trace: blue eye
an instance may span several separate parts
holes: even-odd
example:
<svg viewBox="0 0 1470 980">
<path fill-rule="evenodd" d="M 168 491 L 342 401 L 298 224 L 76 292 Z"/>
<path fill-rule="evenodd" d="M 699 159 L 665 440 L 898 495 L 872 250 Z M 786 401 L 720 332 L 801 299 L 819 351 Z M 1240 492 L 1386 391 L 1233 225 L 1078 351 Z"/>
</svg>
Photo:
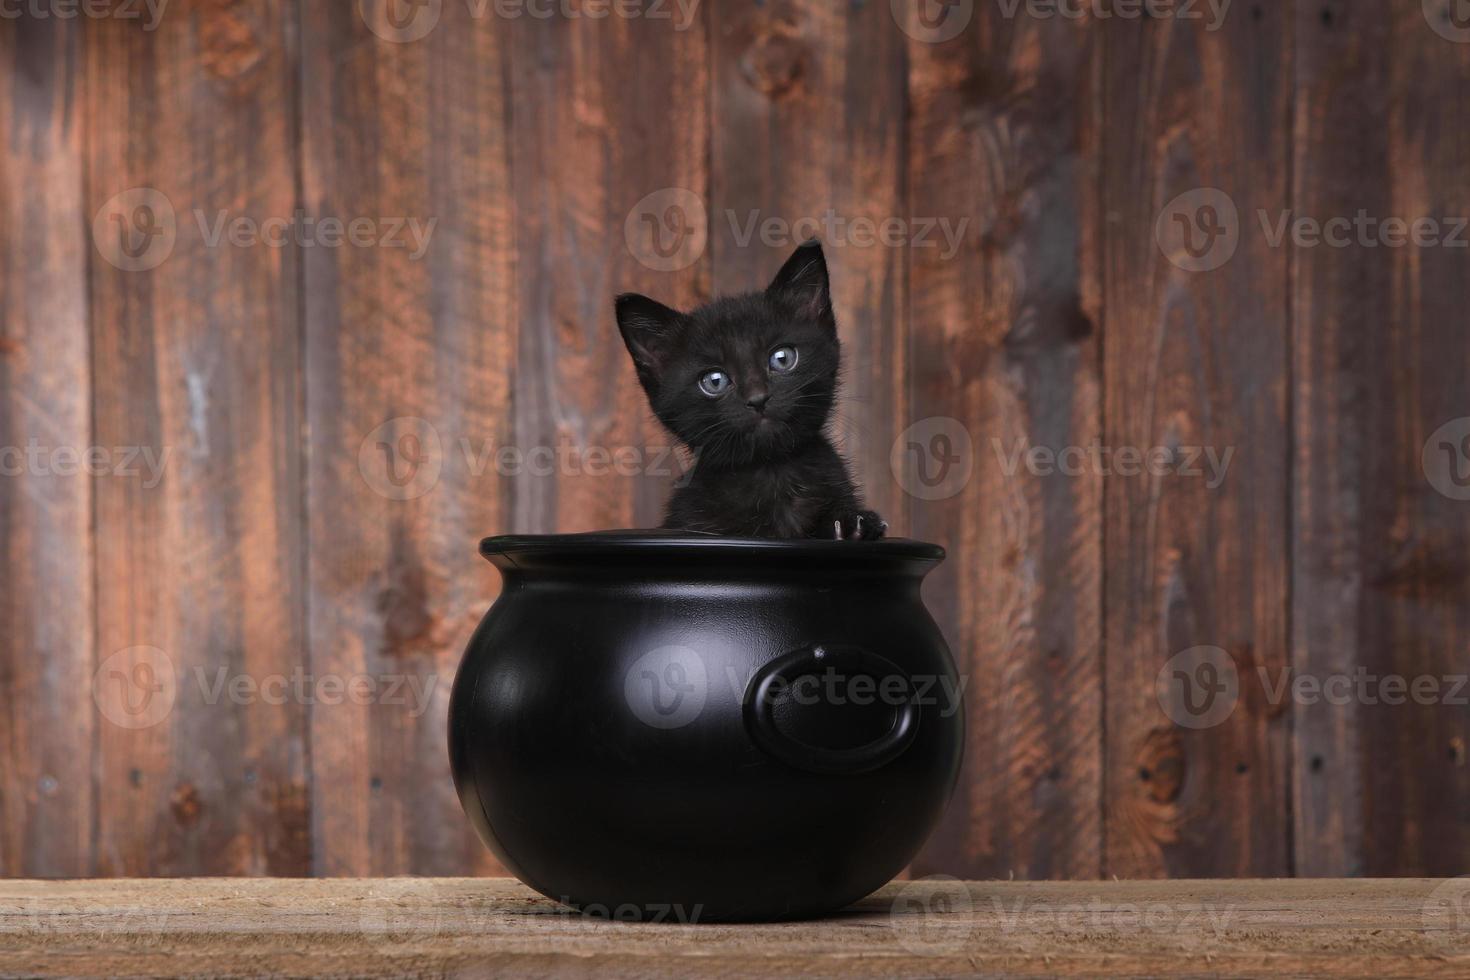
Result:
<svg viewBox="0 0 1470 980">
<path fill-rule="evenodd" d="M 729 377 L 723 371 L 712 370 L 705 373 L 699 380 L 699 386 L 703 393 L 710 397 L 718 397 L 728 390 L 731 384 Z"/>
<path fill-rule="evenodd" d="M 798 360 L 797 350 L 791 346 L 783 346 L 772 352 L 769 359 L 770 370 L 776 373 L 787 373 L 795 368 Z"/>
</svg>

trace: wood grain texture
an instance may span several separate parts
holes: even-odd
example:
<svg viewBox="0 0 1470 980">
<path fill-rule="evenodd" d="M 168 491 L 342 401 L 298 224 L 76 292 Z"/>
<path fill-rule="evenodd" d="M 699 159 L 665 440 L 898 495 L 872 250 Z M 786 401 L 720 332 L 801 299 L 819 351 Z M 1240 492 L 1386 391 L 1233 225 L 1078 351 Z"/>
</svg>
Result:
<svg viewBox="0 0 1470 980">
<path fill-rule="evenodd" d="M 403 221 L 402 248 L 379 237 L 361 245 L 305 253 L 307 416 L 311 433 L 309 473 L 311 668 L 320 677 L 371 678 L 375 693 L 357 702 L 314 705 L 311 717 L 313 772 L 313 871 L 324 875 L 494 871 L 497 866 L 464 819 L 448 772 L 446 722 L 449 686 L 468 637 L 496 594 L 496 577 L 475 552 L 479 537 L 504 529 L 509 512 L 492 454 L 509 439 L 516 314 L 510 177 L 507 31 L 462 3 L 400 8 L 392 21 L 380 5 L 302 4 L 304 207 L 312 216 L 374 221 L 383 233 Z"/>
<path fill-rule="evenodd" d="M 102 223 L 91 265 L 95 441 L 103 447 L 139 447 L 155 453 L 156 471 L 95 481 L 98 657 L 110 700 L 144 709 L 138 728 L 99 718 L 97 869 L 102 874 L 302 874 L 309 871 L 306 706 L 293 697 L 278 704 L 233 685 L 289 676 L 304 658 L 296 259 L 289 250 L 210 237 L 221 219 L 287 217 L 294 210 L 294 132 L 288 107 L 295 99 L 289 3 L 192 0 L 172 4 L 154 33 L 127 19 L 91 20 L 85 25 L 88 162 L 84 214 L 120 218 Z M 108 214 L 118 193 L 142 186 L 162 197 Z M 150 267 L 130 268 L 124 258 L 135 257 Z"/>
<path fill-rule="evenodd" d="M 675 308 L 689 308 L 708 296 L 708 260 L 703 245 L 709 143 L 707 5 L 656 4 L 630 7 L 642 13 L 594 18 L 574 7 L 575 15 L 512 18 L 514 103 L 535 109 L 515 112 L 512 138 L 516 195 L 516 239 L 519 324 L 515 388 L 515 441 L 529 463 L 515 479 L 510 527 L 519 532 L 575 531 L 656 525 L 680 464 L 670 453 L 671 439 L 654 421 L 616 327 L 612 297 L 621 292 L 641 292 Z M 633 465 L 609 466 L 607 456 L 636 460 Z M 554 465 L 535 464 L 532 453 L 547 461 L 555 453 Z"/>
<path fill-rule="evenodd" d="M 0 595 L 0 841 L 0 874 L 31 876 L 81 875 L 90 872 L 93 792 L 91 764 L 97 714 L 90 694 L 93 668 L 93 545 L 91 535 L 92 479 L 74 468 L 91 440 L 91 396 L 86 274 L 88 244 L 81 221 L 84 123 L 78 85 L 80 36 L 74 25 L 54 20 L 21 22 L 0 32 L 0 255 L 0 438 L 0 553 L 6 569 Z"/>
<path fill-rule="evenodd" d="M 1289 205 L 1290 140 L 1292 7 L 1281 4 L 1235 5 L 1216 31 L 1206 21 L 1168 17 L 1101 21 L 1105 49 L 1103 195 L 1107 210 L 1103 248 L 1105 446 L 1145 455 L 1161 446 L 1163 465 L 1132 476 L 1117 472 L 1105 481 L 1106 873 L 1125 877 L 1277 875 L 1289 871 L 1289 822 L 1284 806 L 1290 781 L 1285 709 L 1265 698 L 1258 667 L 1275 679 L 1287 664 L 1288 528 L 1288 254 L 1271 247 L 1253 224 L 1256 208 L 1276 211 Z M 1200 646 L 1220 648 L 1234 663 L 1241 689 L 1232 714 L 1219 724 L 1195 728 L 1166 713 L 1155 680 L 1175 656 Z M 1228 238 L 1194 238 L 1207 268 L 1187 269 L 1189 253 L 1155 228 L 1180 196 L 1214 188 L 1235 202 L 1238 247 L 1231 257 Z M 1192 447 L 1234 454 L 1222 480 L 1213 480 Z M 1180 212 L 1193 223 L 1209 220 L 1197 198 Z M 1221 203 L 1214 213 L 1223 227 L 1232 221 Z"/>
<path fill-rule="evenodd" d="M 1348 245 L 1294 248 L 1295 394 L 1294 668 L 1299 678 L 1352 678 L 1346 703 L 1297 704 L 1294 709 L 1297 871 L 1309 875 L 1463 873 L 1470 858 L 1470 774 L 1466 757 L 1470 714 L 1451 688 L 1464 675 L 1470 632 L 1470 502 L 1450 496 L 1463 486 L 1470 392 L 1464 325 L 1470 290 L 1465 274 L 1470 236 L 1452 232 L 1470 213 L 1470 139 L 1463 124 L 1470 46 L 1441 37 L 1430 24 L 1452 29 L 1449 3 L 1430 7 L 1431 22 L 1418 5 L 1368 5 L 1335 2 L 1299 8 L 1294 202 L 1297 216 L 1318 221 L 1372 219 L 1365 238 L 1350 230 Z M 1432 218 L 1440 228 L 1429 245 L 1389 244 L 1383 222 L 1396 217 L 1406 225 Z M 1383 678 L 1433 678 L 1438 694 L 1423 704 L 1392 690 Z M 1357 673 L 1376 679 L 1359 688 Z"/>
<path fill-rule="evenodd" d="M 880 976 L 1220 977 L 1241 976 L 1408 978 L 1467 975 L 1470 947 L 1464 921 L 1445 915 L 1446 883 L 1432 880 L 1042 883 L 997 882 L 895 883 L 836 916 L 812 922 L 737 925 L 667 922 L 639 924 L 612 920 L 612 912 L 581 916 L 506 879 L 399 879 L 316 881 L 226 881 L 0 882 L 0 972 L 30 976 L 256 975 L 345 976 L 829 977 Z"/>
<path fill-rule="evenodd" d="M 832 429 L 871 507 L 886 518 L 894 535 L 908 531 L 902 491 L 889 469 L 890 449 L 903 413 L 907 386 L 907 227 L 885 241 L 882 232 L 887 223 L 909 224 L 904 147 L 906 100 L 904 41 L 885 3 L 835 4 L 818 0 L 785 0 L 764 4 L 710 2 L 714 66 L 710 102 L 714 119 L 710 155 L 709 242 L 714 293 L 724 294 L 763 289 L 802 240 L 823 239 L 844 355 L 842 395 Z M 930 228 L 924 239 L 943 240 Z"/>
<path fill-rule="evenodd" d="M 1094 239 L 1098 213 L 1094 164 L 1096 32 L 1088 22 L 1003 16 L 1000 7 L 986 4 L 956 39 L 936 44 L 916 40 L 909 45 L 912 108 L 907 165 L 913 214 L 971 221 L 962 249 L 948 260 L 935 248 L 910 251 L 912 311 L 909 430 L 903 437 L 914 536 L 944 543 L 951 557 L 926 583 L 926 598 L 952 645 L 967 685 L 966 768 L 945 822 L 915 866 L 915 872 L 1022 877 L 1095 877 L 1101 873 L 1101 474 L 1031 471 L 1022 458 L 1033 446 L 1056 454 L 1097 443 L 1100 423 L 1099 330 Z M 946 480 L 941 456 L 954 454 Z"/>
</svg>

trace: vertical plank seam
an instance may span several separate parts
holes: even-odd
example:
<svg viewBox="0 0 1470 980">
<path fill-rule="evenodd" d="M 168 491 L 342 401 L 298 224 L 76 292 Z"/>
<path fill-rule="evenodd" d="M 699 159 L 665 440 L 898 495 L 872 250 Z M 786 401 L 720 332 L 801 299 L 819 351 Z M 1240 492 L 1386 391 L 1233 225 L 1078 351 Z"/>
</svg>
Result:
<svg viewBox="0 0 1470 980">
<path fill-rule="evenodd" d="M 1095 156 L 1092 254 L 1087 260 L 1093 264 L 1097 292 L 1096 355 L 1098 390 L 1095 425 L 1104 446 L 1109 444 L 1108 422 L 1107 317 L 1109 293 L 1106 261 L 1107 249 L 1106 195 L 1108 155 L 1104 150 L 1107 133 L 1107 57 L 1106 32 L 1097 20 L 1092 19 L 1095 66 L 1092 71 L 1092 123 L 1095 129 L 1090 150 Z M 1100 773 L 1098 792 L 1098 870 L 1100 879 L 1108 878 L 1108 846 L 1110 762 L 1108 735 L 1109 702 L 1108 697 L 1108 579 L 1109 575 L 1108 528 L 1110 481 L 1103 477 L 1098 503 L 1099 575 L 1097 596 L 1099 721 L 1098 730 Z"/>
<path fill-rule="evenodd" d="M 98 443 L 97 404 L 96 336 L 97 327 L 94 298 L 96 283 L 96 246 L 87 217 L 93 171 L 92 160 L 94 149 L 94 103 L 80 93 L 92 91 L 87 84 L 92 66 L 89 46 L 84 35 L 86 21 L 83 17 L 74 33 L 75 49 L 83 84 L 76 89 L 83 105 L 77 117 L 82 128 L 80 139 L 81 165 L 79 169 L 82 235 L 85 246 L 84 272 L 86 284 L 84 295 L 86 321 L 88 409 L 88 441 L 93 444 Z M 92 482 L 88 491 L 89 535 L 87 554 L 91 584 L 90 614 L 92 626 L 88 675 L 94 678 L 101 658 L 100 572 L 96 554 L 98 511 L 96 487 Z M 98 709 L 93 720 L 91 752 L 90 830 L 89 874 L 98 874 L 100 853 L 100 806 L 102 775 L 101 755 L 102 727 L 106 722 Z"/>
<path fill-rule="evenodd" d="M 1289 671 L 1295 660 L 1295 596 L 1297 551 L 1296 546 L 1297 515 L 1295 508 L 1297 480 L 1296 377 L 1297 327 L 1295 319 L 1298 269 L 1296 249 L 1287 248 L 1286 253 L 1284 316 L 1286 331 L 1283 372 L 1285 383 L 1283 412 L 1286 418 L 1284 484 L 1286 498 L 1284 507 L 1286 560 L 1284 594 L 1285 667 Z M 1286 109 L 1288 140 L 1286 190 L 1287 202 L 1293 214 L 1297 200 L 1297 158 L 1299 134 L 1297 65 L 1298 61 L 1297 1 L 1288 0 L 1285 18 L 1288 31 L 1286 81 L 1289 97 Z M 1286 717 L 1284 806 L 1286 810 L 1284 825 L 1287 876 L 1297 876 L 1296 790 L 1298 775 L 1298 754 L 1296 740 L 1296 714 L 1291 710 Z"/>
<path fill-rule="evenodd" d="M 307 344 L 307 265 L 305 249 L 298 246 L 295 250 L 296 295 L 295 300 L 297 356 L 297 415 L 295 428 L 298 462 L 298 504 L 300 552 L 297 559 L 301 585 L 298 609 L 301 649 L 296 652 L 308 674 L 312 672 L 314 660 L 312 616 L 310 473 L 312 441 L 309 435 L 309 378 Z M 300 0 L 283 0 L 289 7 L 284 13 L 282 26 L 287 79 L 294 79 L 294 97 L 289 103 L 293 112 L 291 139 L 293 150 L 293 194 L 297 211 L 305 214 L 306 205 L 304 177 L 305 157 L 304 125 L 306 89 L 304 48 L 306 24 Z M 302 720 L 302 777 L 306 784 L 306 874 L 313 877 L 318 873 L 315 825 L 317 782 L 313 761 L 313 736 L 315 720 L 315 699 L 307 699 Z"/>
</svg>

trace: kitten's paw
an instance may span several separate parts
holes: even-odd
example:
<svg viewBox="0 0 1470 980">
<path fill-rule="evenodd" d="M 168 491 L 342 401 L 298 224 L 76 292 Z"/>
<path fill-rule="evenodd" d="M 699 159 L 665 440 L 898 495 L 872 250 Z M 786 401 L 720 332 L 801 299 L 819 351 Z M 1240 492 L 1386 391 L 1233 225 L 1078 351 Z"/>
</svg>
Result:
<svg viewBox="0 0 1470 980">
<path fill-rule="evenodd" d="M 857 511 L 843 516 L 834 522 L 833 532 L 838 540 L 876 540 L 882 538 L 886 532 L 888 525 L 875 511 Z"/>
</svg>

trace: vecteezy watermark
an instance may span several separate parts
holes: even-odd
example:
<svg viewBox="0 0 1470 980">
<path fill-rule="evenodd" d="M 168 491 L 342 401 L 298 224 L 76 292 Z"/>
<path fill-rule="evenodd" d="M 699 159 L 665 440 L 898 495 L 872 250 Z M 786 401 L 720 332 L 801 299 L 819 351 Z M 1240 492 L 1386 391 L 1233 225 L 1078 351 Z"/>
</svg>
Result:
<svg viewBox="0 0 1470 980">
<path fill-rule="evenodd" d="M 1458 216 L 1379 217 L 1361 208 L 1353 216 L 1341 215 L 1323 217 L 1299 215 L 1289 208 L 1272 212 L 1262 208 L 1254 212 L 1267 247 L 1277 249 L 1288 245 L 1298 250 L 1359 248 L 1364 249 L 1431 248 L 1470 249 L 1470 217 Z M 1236 254 L 1243 232 L 1239 210 L 1233 198 L 1217 188 L 1200 188 L 1177 196 L 1160 212 L 1155 225 L 1155 238 L 1163 254 L 1176 266 L 1190 272 L 1209 272 L 1224 266 Z"/>
<path fill-rule="evenodd" d="M 914 498 L 931 501 L 951 498 L 960 493 L 969 483 L 974 469 L 974 447 L 969 431 L 959 420 L 949 417 L 929 417 L 913 424 L 898 435 L 890 449 L 890 469 L 901 487 Z"/>
<path fill-rule="evenodd" d="M 790 220 L 777 216 L 763 216 L 760 210 L 752 210 L 741 214 L 730 208 L 724 212 L 733 241 L 739 248 L 746 248 L 756 237 L 763 245 L 774 248 L 790 248 L 817 237 L 830 247 L 939 249 L 939 259 L 947 261 L 957 254 L 971 219 L 967 216 L 954 220 L 947 217 L 894 217 L 844 216 L 830 208 L 818 216 L 805 216 Z"/>
<path fill-rule="evenodd" d="M 608 19 L 670 21 L 675 31 L 686 31 L 693 25 L 701 0 L 462 0 L 471 19 L 479 20 L 492 16 L 505 20 L 529 19 L 600 20 Z M 358 0 L 358 11 L 364 22 L 376 36 L 394 43 L 407 43 L 421 39 L 433 31 L 440 21 L 446 0 Z"/>
<path fill-rule="evenodd" d="M 92 689 L 94 701 L 104 717 L 118 727 L 133 730 L 149 728 L 163 721 L 171 712 L 177 696 L 177 677 L 172 659 L 162 650 L 149 646 L 138 646 L 118 651 L 104 660 L 94 673 Z"/>
<path fill-rule="evenodd" d="M 1224 722 L 1234 711 L 1239 699 L 1239 677 L 1235 661 L 1225 649 L 1212 646 L 1196 646 L 1176 654 L 1165 663 L 1156 677 L 1156 698 L 1166 716 L 1182 727 L 1197 729 L 1213 727 Z"/>
<path fill-rule="evenodd" d="M 206 248 L 230 247 L 244 249 L 259 247 L 337 248 L 348 247 L 406 250 L 411 261 L 421 259 L 428 249 L 439 218 L 314 216 L 299 208 L 288 215 L 259 217 L 196 208 L 191 211 L 192 222 L 181 223 L 174 206 L 168 197 L 153 187 L 135 187 L 115 195 L 100 208 L 93 221 L 93 242 L 107 263 L 127 272 L 149 271 L 161 265 L 174 253 L 181 234 L 196 234 Z"/>
<path fill-rule="evenodd" d="M 550 914 L 566 919 L 569 925 L 587 924 L 591 925 L 600 921 L 658 923 L 669 925 L 695 925 L 699 923 L 703 914 L 704 905 L 700 903 L 689 906 L 679 903 L 650 903 L 642 905 L 623 903 L 613 906 L 600 903 L 585 903 L 578 905 L 568 896 L 563 896 L 558 899 L 559 904 L 542 914 Z"/>
<path fill-rule="evenodd" d="M 624 686 L 625 700 L 635 717 L 645 724 L 658 729 L 675 729 L 687 725 L 696 719 L 703 710 L 708 694 L 708 673 L 703 659 L 698 652 L 687 647 L 671 645 L 651 650 L 636 661 L 625 671 Z"/>
<path fill-rule="evenodd" d="M 22 18 L 70 20 L 79 16 L 97 20 L 106 19 L 132 21 L 143 20 L 142 30 L 150 32 L 156 30 L 162 19 L 169 0 L 0 0 L 0 20 L 17 20 Z"/>
<path fill-rule="evenodd" d="M 1044 20 L 1058 17 L 1073 20 L 1138 20 L 1146 18 L 1158 20 L 1205 21 L 1204 30 L 1211 32 L 1218 31 L 1223 25 L 1234 0 L 994 0 L 1005 19 L 1014 19 L 1021 13 L 1030 18 Z"/>
<path fill-rule="evenodd" d="M 219 667 L 195 666 L 188 674 L 180 675 L 171 656 L 156 647 L 140 646 L 118 651 L 104 660 L 93 675 L 93 698 L 103 716 L 118 727 L 129 729 L 151 728 L 170 716 L 180 696 L 190 692 L 183 682 L 193 679 L 193 699 L 207 707 L 227 703 L 235 705 L 384 705 L 407 708 L 410 718 L 420 718 L 429 708 L 439 677 L 435 674 L 311 674 L 298 664 L 288 673 L 273 673 L 258 677 Z"/>
<path fill-rule="evenodd" d="M 969 24 L 974 14 L 975 0 L 890 0 L 890 12 L 895 22 L 902 31 L 914 40 L 924 43 L 941 43 L 959 36 Z"/>
<path fill-rule="evenodd" d="M 1426 478 L 1434 489 L 1447 498 L 1460 501 L 1470 500 L 1470 417 L 1461 417 L 1445 423 L 1428 438 L 1422 452 L 1422 465 Z"/>
<path fill-rule="evenodd" d="M 1234 904 L 1207 901 L 1153 902 L 1119 902 L 1112 896 L 1094 895 L 1082 901 L 1046 901 L 1022 894 L 991 894 L 988 911 L 1005 935 L 1019 938 L 1022 944 L 1052 942 L 1058 935 L 1078 937 L 1099 935 L 1182 936 L 1201 941 L 1225 937 L 1239 909 Z"/>
<path fill-rule="evenodd" d="M 1427 937 L 1439 947 L 1461 951 L 1470 950 L 1470 875 L 1449 879 L 1437 885 L 1425 900 L 1421 910 L 1421 926 Z"/>
<path fill-rule="evenodd" d="M 1264 209 L 1258 209 L 1257 214 L 1264 237 L 1271 248 L 1279 248 L 1289 236 L 1292 245 L 1299 249 L 1325 247 L 1339 249 L 1358 247 L 1367 249 L 1412 247 L 1470 249 L 1470 238 L 1467 234 L 1470 217 L 1419 217 L 1411 219 L 1396 217 L 1380 218 L 1361 208 L 1353 217 L 1339 216 L 1324 218 L 1296 215 L 1288 209 L 1271 214 Z"/>
<path fill-rule="evenodd" d="M 566 477 L 641 476 L 671 478 L 677 486 L 692 474 L 692 465 L 675 445 L 629 445 L 613 446 L 583 445 L 564 437 L 555 445 L 521 446 L 497 443 L 494 439 L 465 437 L 450 441 L 443 439 L 437 427 L 422 418 L 406 416 L 389 419 L 369 432 L 359 445 L 358 462 L 363 481 L 375 492 L 391 500 L 412 500 L 435 490 L 447 466 L 453 467 L 474 480 L 493 474 L 500 477 Z"/>
<path fill-rule="evenodd" d="M 949 260 L 958 253 L 971 218 L 842 215 L 831 207 L 820 214 L 791 217 L 767 214 L 757 209 L 743 212 L 728 208 L 722 213 L 730 239 L 737 248 L 748 248 L 754 241 L 770 248 L 789 249 L 816 237 L 832 248 L 894 248 L 937 249 L 942 260 Z M 676 271 L 692 265 L 704 254 L 710 233 L 708 211 L 704 199 L 690 190 L 675 187 L 661 189 L 642 198 L 625 217 L 624 234 L 628 251 L 640 264 L 656 271 Z"/>
<path fill-rule="evenodd" d="M 173 447 L 162 448 L 135 446 L 101 447 L 48 446 L 31 437 L 24 446 L 0 446 L 0 477 L 47 476 L 67 477 L 83 475 L 95 477 L 142 478 L 143 489 L 154 489 L 161 484 Z"/>
<path fill-rule="evenodd" d="M 407 708 L 409 717 L 419 718 L 428 710 L 438 678 L 438 674 L 310 674 L 300 665 L 295 665 L 289 674 L 272 673 L 261 677 L 233 672 L 222 665 L 210 670 L 202 666 L 194 666 L 192 673 L 203 703 L 212 706 L 224 702 L 236 705 L 264 704 L 274 706 L 289 704 L 331 706 L 349 704 L 358 706 L 383 705 Z"/>
<path fill-rule="evenodd" d="M 148 271 L 160 265 L 172 254 L 177 238 L 177 224 L 176 213 L 170 200 L 158 190 L 147 187 L 136 187 L 121 192 L 105 202 L 95 215 L 92 227 L 94 243 L 104 259 L 116 268 L 129 272 Z"/>
<path fill-rule="evenodd" d="M 1422 0 L 1423 13 L 1429 25 L 1439 36 L 1456 43 L 1470 43 L 1470 0 Z"/>
<path fill-rule="evenodd" d="M 1034 476 L 1060 474 L 1071 477 L 1091 475 L 1102 476 L 1175 476 L 1189 478 L 1203 478 L 1208 489 L 1216 489 L 1223 484 L 1236 450 L 1233 446 L 1221 450 L 1201 446 L 1108 447 L 1095 442 L 1086 446 L 1067 446 L 1060 449 L 1033 445 L 1025 438 L 1015 439 L 1008 449 L 1000 438 L 992 438 L 992 447 L 1005 475 L 1012 478 L 1023 465 Z"/>
<path fill-rule="evenodd" d="M 1470 705 L 1470 674 L 1416 675 L 1378 674 L 1359 664 L 1352 671 L 1321 675 L 1297 671 L 1289 666 L 1275 668 L 1262 664 L 1255 667 L 1255 680 L 1265 702 L 1274 707 L 1288 700 L 1296 706 L 1399 706 L 1407 704 L 1462 707 Z M 1240 700 L 1241 681 L 1234 658 L 1221 647 L 1201 646 L 1188 649 L 1170 658 L 1157 675 L 1156 691 L 1161 710 L 1178 725 L 1195 729 L 1215 727 L 1229 718 Z"/>
<path fill-rule="evenodd" d="M 1163 254 L 1177 267 L 1192 272 L 1212 271 L 1225 265 L 1234 255 L 1239 245 L 1240 233 L 1239 213 L 1234 201 L 1225 192 L 1215 188 L 1200 188 L 1182 194 L 1170 201 L 1157 217 L 1155 228 L 1155 238 Z"/>
<path fill-rule="evenodd" d="M 655 191 L 640 199 L 627 214 L 624 224 L 625 243 L 629 252 L 639 263 L 652 270 L 663 272 L 677 271 L 689 267 L 704 254 L 708 236 L 708 217 L 703 198 L 686 188 L 670 187 Z"/>
<path fill-rule="evenodd" d="M 443 930 L 444 906 L 449 899 L 441 893 L 442 883 L 434 879 L 394 877 L 374 881 L 368 894 L 361 898 L 358 922 L 359 932 L 375 942 L 389 945 L 434 937 Z"/>
<path fill-rule="evenodd" d="M 332 249 L 348 246 L 362 248 L 406 249 L 411 260 L 421 259 L 428 248 L 439 218 L 397 217 L 357 217 L 346 219 L 332 216 L 316 217 L 299 208 L 288 216 L 273 216 L 258 220 L 250 216 L 232 215 L 226 210 L 218 210 L 211 216 L 202 209 L 194 209 L 192 213 L 202 240 L 208 248 L 218 248 L 222 243 L 242 249 L 264 245 L 270 248 L 282 248 L 292 245 L 303 248 L 318 247 Z"/>
<path fill-rule="evenodd" d="M 936 708 L 940 717 L 947 718 L 962 710 L 968 677 L 939 674 L 876 674 L 864 669 L 846 670 L 834 665 L 819 666 L 820 658 L 812 668 L 792 676 L 777 674 L 759 686 L 759 696 L 777 713 L 804 706 L 865 707 L 876 705 L 898 708 L 908 705 Z M 624 697 L 635 718 L 652 727 L 666 729 L 682 728 L 699 717 L 710 697 L 712 679 L 705 658 L 697 651 L 686 646 L 668 645 L 649 651 L 629 666 L 624 675 Z M 720 703 L 745 703 L 757 695 L 758 665 L 743 671 L 727 660 L 722 671 L 728 695 Z M 817 659 L 825 654 L 820 646 L 813 651 Z"/>
<path fill-rule="evenodd" d="M 120 904 L 110 905 L 105 916 L 89 915 L 72 903 L 56 904 L 51 900 L 42 905 L 8 909 L 0 926 L 0 936 L 55 937 L 73 941 L 81 934 L 104 937 L 122 943 L 129 950 L 158 947 L 175 938 L 168 930 L 171 913 L 169 909 L 147 904 L 128 905 Z"/>
<path fill-rule="evenodd" d="M 966 883 L 947 875 L 932 875 L 906 882 L 899 890 L 890 908 L 889 923 L 896 939 L 906 950 L 917 955 L 947 955 L 959 952 L 969 943 L 975 931 L 975 901 Z"/>
</svg>

